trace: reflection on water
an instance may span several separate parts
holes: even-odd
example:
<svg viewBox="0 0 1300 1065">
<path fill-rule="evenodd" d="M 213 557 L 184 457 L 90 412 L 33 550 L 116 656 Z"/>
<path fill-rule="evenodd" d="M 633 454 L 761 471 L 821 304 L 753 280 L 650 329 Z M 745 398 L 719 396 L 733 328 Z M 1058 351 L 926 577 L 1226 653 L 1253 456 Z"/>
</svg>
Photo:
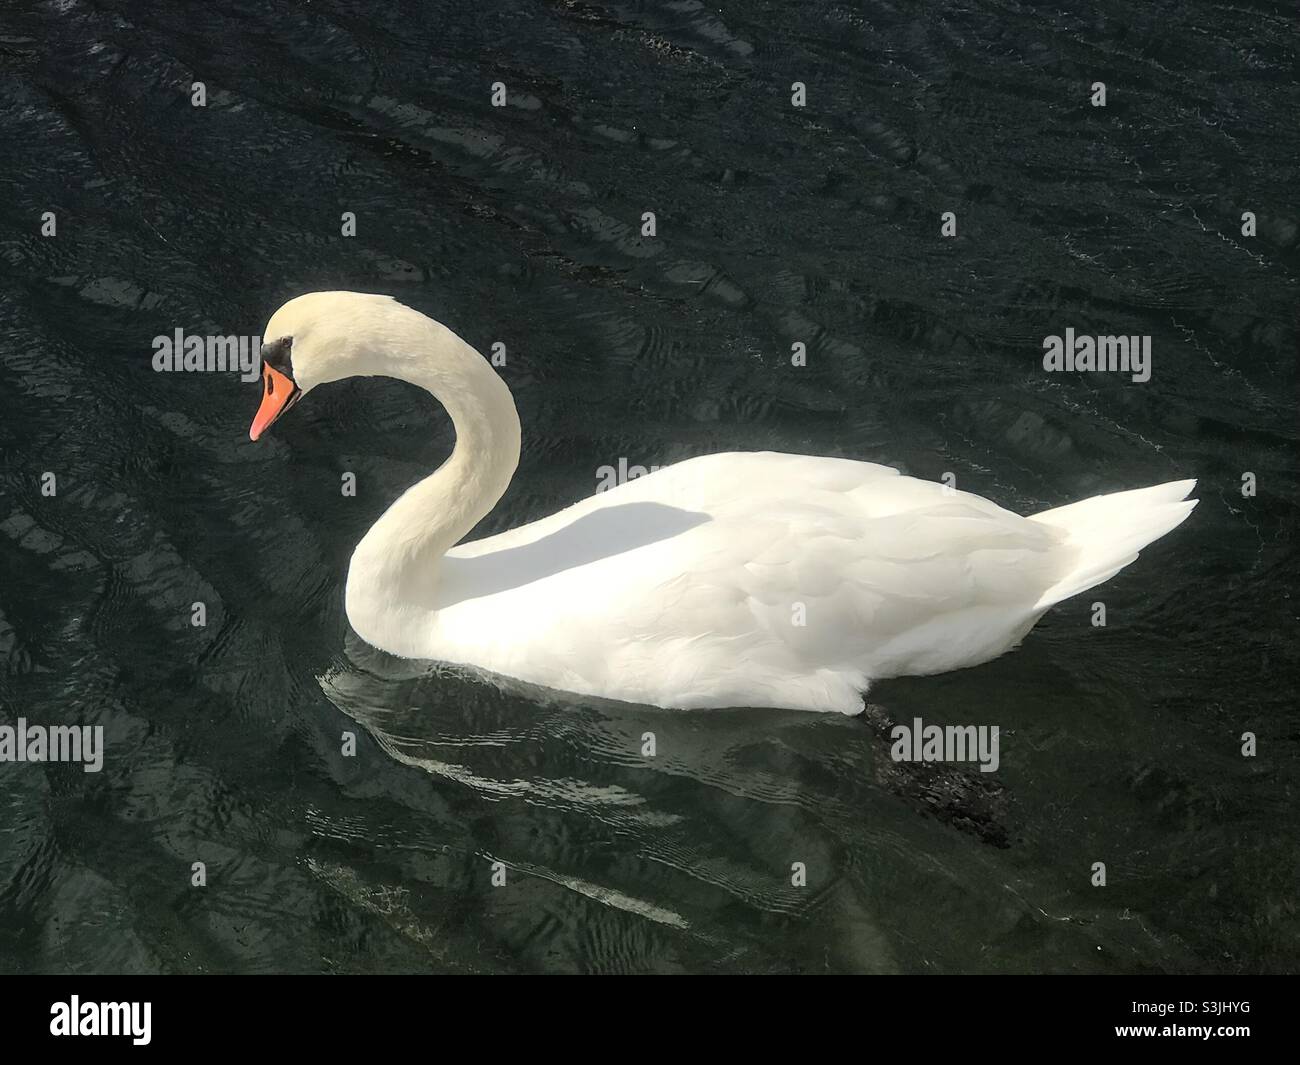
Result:
<svg viewBox="0 0 1300 1065">
<path fill-rule="evenodd" d="M 1065 12 L 980 3 L 942 12 L 864 5 L 394 4 L 328 0 L 271 10 L 239 0 L 173 5 L 75 0 L 12 14 L 0 43 L 7 164 L 0 181 L 0 719 L 105 726 L 105 768 L 0 766 L 0 968 L 17 971 L 1221 971 L 1295 968 L 1295 777 L 1294 632 L 1297 227 L 1291 164 L 1300 152 L 1292 12 L 1266 3 L 1229 11 L 1202 2 L 1149 14 L 1107 3 Z M 286 297 L 333 286 L 389 293 L 446 322 L 483 351 L 500 342 L 525 431 L 520 472 L 481 536 L 550 514 L 595 490 L 601 466 L 660 465 L 712 451 L 767 448 L 881 461 L 1029 513 L 1109 489 L 1200 477 L 1195 516 L 1104 588 L 1108 626 L 1091 626 L 1093 595 L 1054 608 L 1017 652 L 973 671 L 881 684 L 861 718 L 746 710 L 681 714 L 583 701 L 379 655 L 348 633 L 341 593 L 350 549 L 394 497 L 446 458 L 451 429 L 415 388 L 367 379 L 319 390 L 255 446 L 245 437 L 258 392 L 235 374 L 153 373 L 153 336 L 255 334 Z M 1001 726 L 1000 770 L 893 764 L 888 728 L 915 719 Z M 1152 337 L 1152 379 L 1041 373 L 1042 338 L 1066 331 Z M 1104 112 L 1085 103 L 1102 54 L 1111 100 Z M 807 108 L 789 106 L 793 81 L 808 86 Z M 1240 756 L 1244 731 L 1258 734 L 1259 756 Z M 956 213 L 957 236 L 940 237 L 941 212 Z M 507 83 L 508 107 L 490 106 L 495 80 Z M 207 108 L 190 106 L 194 80 L 205 81 Z"/>
</svg>

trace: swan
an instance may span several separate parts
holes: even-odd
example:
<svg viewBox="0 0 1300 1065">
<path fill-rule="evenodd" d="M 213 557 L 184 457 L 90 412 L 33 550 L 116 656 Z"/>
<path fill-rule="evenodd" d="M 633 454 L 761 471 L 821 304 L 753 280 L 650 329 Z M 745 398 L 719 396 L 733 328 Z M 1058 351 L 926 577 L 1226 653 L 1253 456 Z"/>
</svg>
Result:
<svg viewBox="0 0 1300 1065">
<path fill-rule="evenodd" d="M 349 565 L 344 603 L 351 626 L 365 641 L 398 657 L 434 660 L 582 696 L 672 708 L 773 707 L 856 715 L 872 682 L 897 676 L 934 674 L 984 663 L 1015 647 L 1050 606 L 1106 581 L 1189 516 L 1194 479 L 1106 494 L 1023 518 L 979 496 L 863 461 L 770 452 L 722 452 L 681 461 L 596 494 L 541 520 L 469 543 L 460 542 L 503 496 L 519 462 L 522 429 L 509 388 L 485 358 L 451 329 L 386 295 L 333 291 L 299 295 L 276 310 L 262 335 L 263 393 L 249 436 L 255 441 L 304 395 L 320 385 L 357 375 L 390 376 L 423 387 L 443 405 L 454 424 L 455 448 L 441 467 L 401 495 L 358 542 Z"/>
</svg>

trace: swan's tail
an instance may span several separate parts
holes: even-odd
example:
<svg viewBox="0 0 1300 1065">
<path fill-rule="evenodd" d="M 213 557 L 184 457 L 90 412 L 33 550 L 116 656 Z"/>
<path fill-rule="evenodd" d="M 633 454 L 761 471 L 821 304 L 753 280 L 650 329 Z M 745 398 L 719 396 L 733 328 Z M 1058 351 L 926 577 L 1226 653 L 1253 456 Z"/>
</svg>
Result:
<svg viewBox="0 0 1300 1065">
<path fill-rule="evenodd" d="M 1172 530 L 1186 519 L 1198 501 L 1184 499 L 1196 484 L 1196 480 L 1184 480 L 1146 488 L 1100 495 L 1032 516 L 1030 520 L 1061 529 L 1067 533 L 1067 543 L 1079 549 L 1078 558 L 1070 571 L 1045 591 L 1036 606 L 1043 609 L 1104 582 L 1136 559 L 1141 549 Z"/>
</svg>

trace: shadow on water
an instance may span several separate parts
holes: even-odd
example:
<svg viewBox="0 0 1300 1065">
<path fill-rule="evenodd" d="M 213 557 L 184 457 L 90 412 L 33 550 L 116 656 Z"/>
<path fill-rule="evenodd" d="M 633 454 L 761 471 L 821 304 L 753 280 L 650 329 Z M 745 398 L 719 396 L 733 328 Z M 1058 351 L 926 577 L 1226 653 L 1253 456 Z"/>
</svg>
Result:
<svg viewBox="0 0 1300 1065">
<path fill-rule="evenodd" d="M 897 716 L 875 697 L 854 717 L 737 708 L 730 711 L 672 712 L 592 699 L 585 700 L 496 677 L 393 658 L 349 636 L 347 662 L 318 678 L 329 704 L 363 728 L 378 750 L 361 750 L 367 787 L 424 813 L 450 802 L 458 812 L 438 827 L 443 851 L 458 857 L 456 877 L 441 875 L 425 882 L 433 893 L 476 893 L 488 899 L 494 863 L 507 882 L 533 881 L 531 913 L 494 926 L 500 942 L 525 953 L 540 914 L 556 913 L 557 927 L 548 930 L 549 965 L 604 969 L 710 969 L 720 965 L 761 971 L 796 968 L 876 972 L 1012 967 L 1024 949 L 1097 957 L 1072 968 L 1106 970 L 1120 956 L 1154 967 L 1166 947 L 1096 910 L 1050 915 L 1031 902 L 1042 886 L 1026 881 L 1016 850 L 1023 827 L 1013 790 L 966 766 L 894 763 L 888 731 Z M 958 922 L 976 913 L 993 927 L 981 927 L 978 947 L 963 948 L 959 939 L 940 951 L 923 931 L 938 913 Z M 378 832 L 412 857 L 393 881 L 411 887 L 421 840 L 402 841 Z M 584 935 L 580 962 L 549 938 Z M 909 712 L 921 713 L 924 700 L 905 700 Z M 925 906 L 908 911 L 906 899 L 925 897 Z M 940 712 L 927 703 L 923 714 L 933 721 Z"/>
</svg>

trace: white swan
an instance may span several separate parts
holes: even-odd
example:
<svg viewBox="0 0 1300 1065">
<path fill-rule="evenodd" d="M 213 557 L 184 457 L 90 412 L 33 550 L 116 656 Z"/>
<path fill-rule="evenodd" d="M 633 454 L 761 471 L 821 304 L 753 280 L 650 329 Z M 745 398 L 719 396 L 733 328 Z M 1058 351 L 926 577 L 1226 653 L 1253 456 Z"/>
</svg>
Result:
<svg viewBox="0 0 1300 1065">
<path fill-rule="evenodd" d="M 494 536 L 455 546 L 495 505 L 511 480 L 520 454 L 520 424 L 509 389 L 484 358 L 450 329 L 386 296 L 339 291 L 311 293 L 291 300 L 274 313 L 263 334 L 264 395 L 249 434 L 255 440 L 303 394 L 324 383 L 358 375 L 390 376 L 424 387 L 446 407 L 457 433 L 453 454 L 437 471 L 406 491 L 361 539 L 352 557 L 345 590 L 348 620 L 364 640 L 395 655 L 465 665 L 554 689 L 668 708 L 778 707 L 857 714 L 869 682 L 890 677 L 936 673 L 983 663 L 1014 647 L 1051 605 L 1105 581 L 1190 514 L 1193 479 L 1105 495 L 1024 518 L 976 496 L 866 462 L 778 453 L 724 453 L 689 459 L 592 496 L 542 520 Z"/>
</svg>

